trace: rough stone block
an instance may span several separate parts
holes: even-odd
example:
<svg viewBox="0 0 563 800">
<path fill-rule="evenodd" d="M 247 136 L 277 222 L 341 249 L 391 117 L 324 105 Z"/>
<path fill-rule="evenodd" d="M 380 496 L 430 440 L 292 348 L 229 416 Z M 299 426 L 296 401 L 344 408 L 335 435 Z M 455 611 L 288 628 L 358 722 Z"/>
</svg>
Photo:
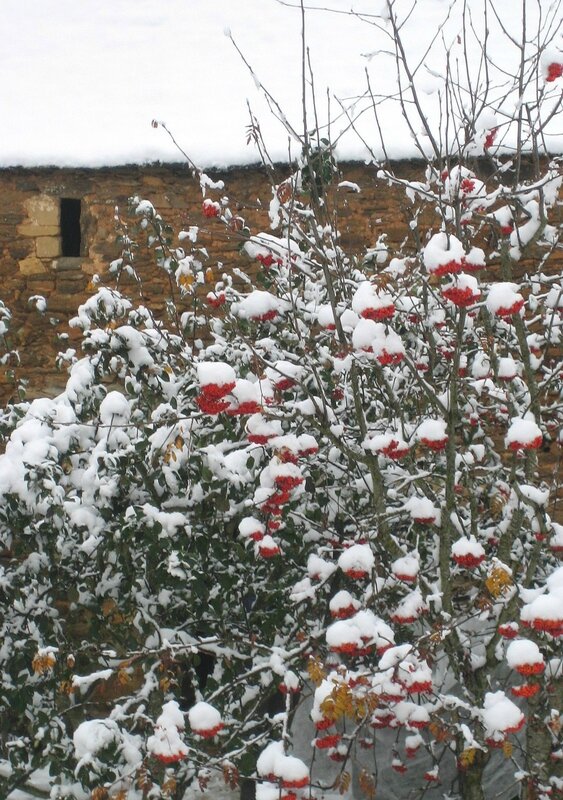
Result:
<svg viewBox="0 0 563 800">
<path fill-rule="evenodd" d="M 33 221 L 28 221 L 17 226 L 17 230 L 20 235 L 28 237 L 49 236 L 58 236 L 60 232 L 58 225 L 40 225 Z"/>
<path fill-rule="evenodd" d="M 25 205 L 28 217 L 30 221 L 38 225 L 51 226 L 59 226 L 60 216 L 59 204 L 58 199 L 48 195 L 37 195 L 27 199 Z"/>
<path fill-rule="evenodd" d="M 78 298 L 77 305 L 82 301 L 86 284 L 86 280 L 81 275 L 81 279 L 77 281 L 71 280 L 61 280 L 57 281 L 56 289 L 58 294 L 63 295 L 72 295 Z"/>
<path fill-rule="evenodd" d="M 54 269 L 58 272 L 80 272 L 83 259 L 82 257 L 60 257 L 55 260 L 53 264 Z"/>
<path fill-rule="evenodd" d="M 99 258 L 95 256 L 93 259 L 83 260 L 81 266 L 82 271 L 85 275 L 90 276 L 103 273 L 106 271 L 108 262 L 104 259 Z"/>
<path fill-rule="evenodd" d="M 5 225 L 12 227 L 12 228 L 20 223 L 22 219 L 22 214 L 20 213 L 1 210 L 0 215 L 0 224 Z"/>
<path fill-rule="evenodd" d="M 32 256 L 19 261 L 19 270 L 22 275 L 33 275 L 48 272 L 42 261 L 38 258 Z"/>
<path fill-rule="evenodd" d="M 60 241 L 59 237 L 53 236 L 40 236 L 36 238 L 36 253 L 39 258 L 55 258 L 60 255 Z"/>
<path fill-rule="evenodd" d="M 9 260 L 13 266 L 13 262 L 25 259 L 27 257 L 35 254 L 32 240 L 20 239 L 19 241 L 9 242 L 7 247 L 2 251 L 2 258 Z"/>
<path fill-rule="evenodd" d="M 68 317 L 75 315 L 79 304 L 84 300 L 83 296 L 79 295 L 64 295 L 58 292 L 56 292 L 50 296 L 48 304 L 48 310 L 51 312 L 64 314 Z"/>
<path fill-rule="evenodd" d="M 47 277 L 43 274 L 38 275 L 32 275 L 28 277 L 27 285 L 29 289 L 35 293 L 47 295 L 54 291 L 55 287 L 55 282 L 53 278 Z"/>
</svg>

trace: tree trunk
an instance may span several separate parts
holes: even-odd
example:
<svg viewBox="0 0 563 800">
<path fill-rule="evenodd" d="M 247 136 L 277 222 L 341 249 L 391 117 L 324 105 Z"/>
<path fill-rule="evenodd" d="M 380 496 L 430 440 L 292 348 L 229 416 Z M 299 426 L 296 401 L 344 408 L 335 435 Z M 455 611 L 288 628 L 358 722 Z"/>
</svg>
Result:
<svg viewBox="0 0 563 800">
<path fill-rule="evenodd" d="M 459 770 L 459 783 L 460 795 L 463 800 L 486 800 L 483 788 L 483 778 L 484 770 L 489 759 L 489 754 L 480 750 L 476 750 L 473 763 L 464 768 Z"/>
<path fill-rule="evenodd" d="M 551 758 L 552 743 L 557 740 L 558 731 L 551 732 L 546 723 L 550 716 L 550 709 L 555 709 L 560 715 L 563 710 L 563 679 L 553 679 L 551 686 L 548 703 L 542 702 L 541 694 L 529 699 L 529 714 L 526 732 L 526 769 L 531 778 L 524 785 L 522 794 L 523 800 L 536 800 L 542 792 L 539 787 L 548 785 L 550 777 L 563 778 L 563 765 L 560 760 L 554 761 Z"/>
</svg>

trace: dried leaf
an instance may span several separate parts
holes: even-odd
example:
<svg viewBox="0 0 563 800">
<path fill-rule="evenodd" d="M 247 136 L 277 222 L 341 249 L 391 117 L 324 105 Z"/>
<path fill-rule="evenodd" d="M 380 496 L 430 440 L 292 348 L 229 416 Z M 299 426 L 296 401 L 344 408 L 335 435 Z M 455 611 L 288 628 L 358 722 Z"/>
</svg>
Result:
<svg viewBox="0 0 563 800">
<path fill-rule="evenodd" d="M 131 677 L 126 669 L 119 669 L 117 673 L 117 680 L 120 686 L 124 686 L 128 685 L 131 681 Z"/>
<path fill-rule="evenodd" d="M 430 723 L 429 728 L 430 733 L 433 735 L 437 742 L 444 742 L 448 741 L 451 737 L 449 730 L 438 722 L 434 721 Z"/>
<path fill-rule="evenodd" d="M 483 595 L 479 595 L 475 601 L 475 606 L 482 612 L 489 611 L 493 608 L 493 604 L 490 598 Z"/>
<path fill-rule="evenodd" d="M 549 728 L 555 736 L 559 736 L 562 729 L 563 725 L 559 712 L 552 708 L 551 713 L 551 717 L 547 724 Z"/>
<path fill-rule="evenodd" d="M 223 778 L 226 785 L 233 791 L 239 786 L 239 774 L 238 770 L 235 765 L 229 762 L 224 762 L 222 767 L 223 773 Z"/>
<path fill-rule="evenodd" d="M 287 203 L 291 199 L 292 195 L 292 187 L 289 181 L 285 181 L 277 187 L 277 196 L 279 200 L 282 204 Z"/>
<path fill-rule="evenodd" d="M 135 783 L 137 788 L 141 790 L 149 790 L 152 786 L 152 782 L 149 776 L 146 766 L 142 765 L 137 771 L 135 779 Z"/>
<path fill-rule="evenodd" d="M 208 770 L 200 770 L 197 777 L 198 781 L 199 788 L 201 792 L 205 792 L 208 786 L 210 779 L 210 774 Z"/>
<path fill-rule="evenodd" d="M 161 789 L 161 794 L 162 798 L 169 798 L 173 796 L 176 790 L 177 786 L 177 782 L 174 777 L 170 777 L 162 784 Z"/>
<path fill-rule="evenodd" d="M 101 609 L 103 614 L 106 618 L 113 614 L 117 607 L 116 601 L 112 598 L 105 598 L 101 605 Z"/>
<path fill-rule="evenodd" d="M 35 674 L 40 675 L 52 670 L 56 662 L 56 657 L 54 653 L 50 652 L 38 653 L 34 656 L 32 663 L 32 668 Z"/>
<path fill-rule="evenodd" d="M 345 794 L 349 790 L 351 783 L 351 773 L 344 771 L 337 776 L 333 785 L 334 789 L 338 790 L 341 795 Z"/>
<path fill-rule="evenodd" d="M 391 285 L 392 287 L 394 279 L 392 275 L 388 273 L 380 273 L 375 277 L 374 285 L 378 288 L 384 289 L 389 287 Z"/>
<path fill-rule="evenodd" d="M 502 751 L 505 758 L 507 759 L 511 757 L 513 752 L 513 744 L 509 740 L 505 740 L 502 747 Z"/>
<path fill-rule="evenodd" d="M 369 800 L 373 800 L 376 796 L 376 784 L 372 774 L 371 774 L 366 770 L 361 770 L 359 777 L 359 786 L 361 791 Z"/>
<path fill-rule="evenodd" d="M 491 498 L 490 503 L 490 507 L 491 511 L 495 516 L 499 516 L 502 512 L 507 502 L 508 498 L 498 493 Z"/>
</svg>

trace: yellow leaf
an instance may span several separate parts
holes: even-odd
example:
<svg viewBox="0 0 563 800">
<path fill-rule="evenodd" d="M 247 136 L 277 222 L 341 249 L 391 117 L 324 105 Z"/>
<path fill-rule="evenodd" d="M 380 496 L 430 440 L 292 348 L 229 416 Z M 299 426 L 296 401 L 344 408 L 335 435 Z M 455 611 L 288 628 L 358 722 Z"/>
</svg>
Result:
<svg viewBox="0 0 563 800">
<path fill-rule="evenodd" d="M 337 719 L 334 700 L 330 695 L 321 703 L 320 708 L 322 714 L 325 719 L 333 721 Z"/>
<path fill-rule="evenodd" d="M 331 694 L 334 702 L 334 719 L 340 719 L 345 716 L 354 717 L 354 705 L 351 691 L 346 683 L 342 683 L 336 685 Z"/>
<path fill-rule="evenodd" d="M 477 752 L 475 748 L 468 748 L 463 750 L 458 759 L 459 766 L 464 769 L 466 769 L 471 766 L 474 762 L 476 757 Z"/>
<path fill-rule="evenodd" d="M 181 274 L 178 279 L 178 284 L 183 287 L 187 289 L 191 287 L 194 283 L 195 277 L 191 274 Z"/>
<path fill-rule="evenodd" d="M 358 722 L 364 718 L 367 714 L 367 703 L 365 698 L 355 698 L 355 718 Z"/>
<path fill-rule="evenodd" d="M 379 707 L 379 698 L 378 694 L 374 692 L 371 692 L 366 695 L 366 699 L 369 711 L 373 711 Z"/>
<path fill-rule="evenodd" d="M 485 581 L 485 585 L 491 596 L 496 599 L 503 595 L 513 584 L 512 578 L 508 571 L 501 566 L 495 565 Z"/>
<path fill-rule="evenodd" d="M 318 687 L 326 677 L 326 673 L 323 667 L 321 662 L 317 659 L 311 657 L 308 662 L 307 666 L 307 670 L 310 680 Z"/>
</svg>

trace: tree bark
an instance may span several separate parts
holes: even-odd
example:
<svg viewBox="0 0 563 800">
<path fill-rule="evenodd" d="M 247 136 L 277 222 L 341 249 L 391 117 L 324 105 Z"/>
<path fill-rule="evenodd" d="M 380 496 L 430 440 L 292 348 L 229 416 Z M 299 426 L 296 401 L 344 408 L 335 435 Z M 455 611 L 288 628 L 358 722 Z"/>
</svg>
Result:
<svg viewBox="0 0 563 800">
<path fill-rule="evenodd" d="M 486 800 L 483 788 L 483 775 L 485 767 L 489 759 L 488 753 L 478 750 L 475 753 L 475 759 L 473 763 L 464 769 L 459 769 L 459 785 L 461 798 L 464 800 Z"/>
<path fill-rule="evenodd" d="M 550 777 L 563 778 L 563 765 L 560 760 L 555 761 L 551 760 L 552 743 L 558 739 L 557 734 L 552 735 L 546 723 L 552 709 L 558 711 L 560 715 L 563 711 L 563 679 L 553 679 L 548 703 L 542 702 L 541 694 L 529 699 L 529 714 L 526 732 L 526 769 L 530 776 L 529 780 L 524 783 L 522 795 L 523 800 L 536 800 L 542 793 L 539 787 L 548 785 Z"/>
</svg>

